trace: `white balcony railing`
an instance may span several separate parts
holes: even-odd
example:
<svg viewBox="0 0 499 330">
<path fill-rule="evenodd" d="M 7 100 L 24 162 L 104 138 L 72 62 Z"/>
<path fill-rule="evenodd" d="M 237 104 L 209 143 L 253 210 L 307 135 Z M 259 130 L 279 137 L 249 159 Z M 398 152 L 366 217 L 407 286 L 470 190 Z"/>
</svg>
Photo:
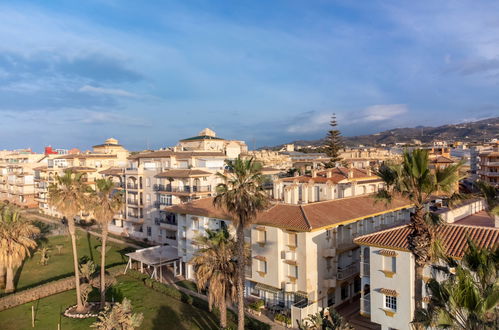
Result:
<svg viewBox="0 0 499 330">
<path fill-rule="evenodd" d="M 371 294 L 365 294 L 367 295 L 363 295 L 360 301 L 360 310 L 362 314 L 369 314 L 369 316 L 371 312 L 370 295 Z"/>
<path fill-rule="evenodd" d="M 358 265 L 358 264 L 354 263 L 356 264 L 351 264 L 343 268 L 338 268 L 337 276 L 338 280 L 342 280 L 347 278 L 359 272 Z"/>
<path fill-rule="evenodd" d="M 366 277 L 370 276 L 370 264 L 365 262 L 361 262 L 361 275 L 362 277 Z"/>
</svg>

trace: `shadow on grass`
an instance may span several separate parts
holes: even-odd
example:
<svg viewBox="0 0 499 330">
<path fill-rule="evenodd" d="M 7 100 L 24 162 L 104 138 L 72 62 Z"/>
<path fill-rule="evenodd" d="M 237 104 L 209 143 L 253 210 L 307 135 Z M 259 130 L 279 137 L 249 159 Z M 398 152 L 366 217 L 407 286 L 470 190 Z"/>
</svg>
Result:
<svg viewBox="0 0 499 330">
<path fill-rule="evenodd" d="M 175 330 L 187 330 L 181 323 L 182 320 L 178 317 L 177 313 L 169 307 L 164 305 L 160 307 L 155 316 L 152 323 L 152 330 L 161 330 L 166 329 L 165 325 L 168 324 L 175 325 Z"/>
</svg>

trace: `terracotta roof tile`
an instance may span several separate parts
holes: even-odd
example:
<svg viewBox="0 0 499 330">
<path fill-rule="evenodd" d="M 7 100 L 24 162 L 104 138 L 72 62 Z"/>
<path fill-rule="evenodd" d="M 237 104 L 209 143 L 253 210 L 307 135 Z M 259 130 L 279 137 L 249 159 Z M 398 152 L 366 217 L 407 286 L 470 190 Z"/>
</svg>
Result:
<svg viewBox="0 0 499 330">
<path fill-rule="evenodd" d="M 479 247 L 490 249 L 496 248 L 499 243 L 499 229 L 495 228 L 450 224 L 439 226 L 437 232 L 448 255 L 459 258 L 464 255 L 467 245 L 467 237 L 474 241 Z M 406 225 L 358 237 L 354 241 L 356 244 L 408 251 L 408 243 L 407 238 L 410 233 L 411 229 Z"/>
<path fill-rule="evenodd" d="M 311 231 L 316 229 L 338 225 L 342 223 L 361 219 L 392 211 L 396 209 L 406 208 L 411 206 L 407 200 L 401 199 L 394 199 L 390 206 L 380 202 L 376 203 L 372 196 L 368 195 L 300 205 L 276 203 L 265 211 L 258 214 L 255 223 L 257 224 L 299 231 Z M 220 209 L 213 206 L 213 197 L 193 201 L 189 203 L 171 206 L 165 209 L 170 212 L 195 215 L 229 220 L 232 218 L 227 213 Z"/>
</svg>

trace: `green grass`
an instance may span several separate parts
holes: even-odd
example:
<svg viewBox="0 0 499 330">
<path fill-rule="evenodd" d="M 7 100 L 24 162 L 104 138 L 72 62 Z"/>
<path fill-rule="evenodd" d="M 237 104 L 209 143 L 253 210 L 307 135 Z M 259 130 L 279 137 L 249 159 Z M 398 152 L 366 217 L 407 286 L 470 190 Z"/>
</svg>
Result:
<svg viewBox="0 0 499 330">
<path fill-rule="evenodd" d="M 178 330 L 191 329 L 218 329 L 218 319 L 214 314 L 202 309 L 178 301 L 144 286 L 143 283 L 125 275 L 119 277 L 115 288 L 125 297 L 131 299 L 134 311 L 143 313 L 144 319 L 141 329 L 174 329 Z M 59 315 L 67 307 L 75 303 L 74 289 L 63 293 L 44 298 L 38 301 L 26 304 L 0 312 L 0 322 L 2 330 L 31 329 L 31 306 L 35 305 L 36 315 L 36 329 L 57 329 L 57 324 L 61 321 L 61 329 L 88 329 L 89 325 L 93 323 L 96 319 L 72 320 Z M 230 325 L 234 327 L 234 316 L 230 314 Z"/>
<path fill-rule="evenodd" d="M 179 281 L 174 283 L 179 286 L 195 292 L 197 292 L 197 286 L 195 282 L 188 280 L 182 280 L 184 281 Z"/>
<path fill-rule="evenodd" d="M 16 290 L 18 291 L 68 276 L 74 274 L 72 250 L 69 236 L 55 236 L 47 238 L 49 240 L 41 245 L 50 247 L 48 265 L 44 266 L 40 265 L 40 254 L 36 253 L 30 258 L 26 259 L 22 266 L 16 272 Z M 78 238 L 77 242 L 78 256 L 80 258 L 85 256 L 93 260 L 98 267 L 100 264 L 100 254 L 95 247 L 101 244 L 96 237 L 78 230 Z M 106 255 L 106 265 L 112 265 L 121 264 L 126 262 L 119 251 L 123 252 L 126 246 L 108 241 L 109 250 Z M 60 256 L 55 245 L 63 245 Z"/>
</svg>

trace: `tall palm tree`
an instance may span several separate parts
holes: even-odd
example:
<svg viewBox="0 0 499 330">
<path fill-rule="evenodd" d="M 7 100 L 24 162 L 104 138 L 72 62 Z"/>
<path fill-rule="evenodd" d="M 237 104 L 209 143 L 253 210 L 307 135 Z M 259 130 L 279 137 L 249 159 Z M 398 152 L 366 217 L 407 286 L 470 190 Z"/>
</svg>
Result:
<svg viewBox="0 0 499 330">
<path fill-rule="evenodd" d="M 411 152 L 405 150 L 402 163 L 395 165 L 382 165 L 376 173 L 385 182 L 385 188 L 381 189 L 376 193 L 375 198 L 389 203 L 395 194 L 409 199 L 414 206 L 414 210 L 411 214 L 410 223 L 411 232 L 408 237 L 409 249 L 413 253 L 415 264 L 414 293 L 415 305 L 414 316 L 422 307 L 423 273 L 424 266 L 431 260 L 431 252 L 435 238 L 435 231 L 431 225 L 438 221 L 438 217 L 428 212 L 426 208 L 433 195 L 441 192 L 451 195 L 459 179 L 459 170 L 463 163 L 454 164 L 444 168 L 437 168 L 433 170 L 429 168 L 428 150 L 422 149 L 416 149 Z"/>
<path fill-rule="evenodd" d="M 10 208 L 3 208 L 0 214 L 0 264 L 4 265 L 6 269 L 6 283 L 5 292 L 10 292 L 14 291 L 14 269 L 20 266 L 25 258 L 31 255 L 30 250 L 37 246 L 35 235 L 39 233 L 39 229 L 30 222 L 21 217 L 19 212 L 16 209 L 8 207 Z"/>
<path fill-rule="evenodd" d="M 488 213 L 492 216 L 499 216 L 499 189 L 495 187 L 484 181 L 479 181 L 475 183 L 479 190 L 481 195 L 485 198 L 486 204 L 486 209 Z"/>
<path fill-rule="evenodd" d="M 80 312 L 84 310 L 81 298 L 78 258 L 76 243 L 76 231 L 74 218 L 83 211 L 89 209 L 89 193 L 91 189 L 83 180 L 82 173 L 75 173 L 70 170 L 66 170 L 62 176 L 56 175 L 56 183 L 49 185 L 49 203 L 60 213 L 66 218 L 72 245 L 75 279 L 77 302 L 77 311 Z"/>
<path fill-rule="evenodd" d="M 498 273 L 499 269 L 499 248 L 493 251 L 477 247 L 472 241 L 468 240 L 469 248 L 460 263 L 449 257 L 445 258 L 445 266 L 436 268 L 443 274 L 445 280 L 439 281 L 432 279 L 427 283 L 430 299 L 427 308 L 421 311 L 421 319 L 426 327 L 461 329 L 497 329 L 499 325 L 499 281 Z"/>
<path fill-rule="evenodd" d="M 264 210 L 268 204 L 268 198 L 262 187 L 263 177 L 261 173 L 261 164 L 256 162 L 252 158 L 243 160 L 239 156 L 238 159 L 226 161 L 226 174 L 220 173 L 216 173 L 223 182 L 217 185 L 216 190 L 217 194 L 213 202 L 215 206 L 221 208 L 229 214 L 236 228 L 236 248 L 237 270 L 237 294 L 238 316 L 238 330 L 244 330 L 244 292 L 245 270 L 246 260 L 244 250 L 244 229 L 248 227 L 254 220 L 258 212 Z"/>
<path fill-rule="evenodd" d="M 216 305 L 220 311 L 220 328 L 227 328 L 227 301 L 233 300 L 236 295 L 235 285 L 236 281 L 236 263 L 234 259 L 235 247 L 235 241 L 229 237 L 227 231 L 214 231 L 206 230 L 208 236 L 200 236 L 195 239 L 195 243 L 200 247 L 192 261 L 199 290 L 206 288 L 208 289 L 209 306 Z"/>
<path fill-rule="evenodd" d="M 101 308 L 104 308 L 105 304 L 105 293 L 106 289 L 105 274 L 106 245 L 108 234 L 108 224 L 112 221 L 115 214 L 122 210 L 124 204 L 122 192 L 115 191 L 115 186 L 113 181 L 109 179 L 98 179 L 96 182 L 96 190 L 92 197 L 94 215 L 101 227 L 102 240 L 101 251 L 100 289 Z"/>
</svg>

